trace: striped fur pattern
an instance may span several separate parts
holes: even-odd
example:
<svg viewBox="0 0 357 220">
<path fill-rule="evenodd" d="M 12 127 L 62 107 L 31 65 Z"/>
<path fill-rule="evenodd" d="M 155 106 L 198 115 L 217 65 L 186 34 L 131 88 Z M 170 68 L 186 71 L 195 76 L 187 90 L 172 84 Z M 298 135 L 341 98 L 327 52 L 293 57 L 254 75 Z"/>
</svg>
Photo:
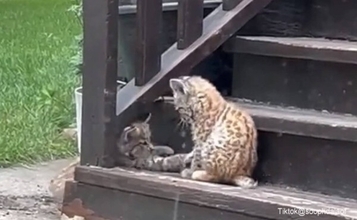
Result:
<svg viewBox="0 0 357 220">
<path fill-rule="evenodd" d="M 184 162 L 187 154 L 174 154 L 173 149 L 167 146 L 153 146 L 151 139 L 151 133 L 149 124 L 150 116 L 149 118 L 142 122 L 137 122 L 133 123 L 129 126 L 124 129 L 119 139 L 118 145 L 118 149 L 121 155 L 123 155 L 121 159 L 120 159 L 122 163 L 121 166 L 153 171 L 166 172 L 180 172 L 186 167 Z"/>
</svg>

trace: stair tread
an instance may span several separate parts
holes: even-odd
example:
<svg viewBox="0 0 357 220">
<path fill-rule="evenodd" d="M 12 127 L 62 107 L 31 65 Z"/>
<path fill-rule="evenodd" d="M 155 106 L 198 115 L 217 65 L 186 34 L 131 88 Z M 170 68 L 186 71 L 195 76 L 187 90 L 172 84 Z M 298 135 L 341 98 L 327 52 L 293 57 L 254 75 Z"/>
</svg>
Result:
<svg viewBox="0 0 357 220">
<path fill-rule="evenodd" d="M 110 169 L 80 166 L 76 170 L 76 180 L 82 182 L 89 184 L 100 184 L 100 186 L 109 187 L 136 193 L 168 199 L 178 199 L 182 202 L 195 203 L 224 210 L 244 213 L 248 215 L 259 216 L 274 219 L 286 219 L 292 217 L 279 213 L 279 208 L 284 209 L 297 209 L 317 211 L 331 210 L 327 215 L 320 216 L 321 218 L 332 219 L 346 218 L 357 219 L 357 208 L 355 200 L 307 192 L 281 186 L 260 185 L 254 189 L 243 189 L 233 186 L 200 182 L 184 179 L 163 173 L 157 173 L 145 171 L 136 171 L 120 168 Z M 306 214 L 303 219 L 316 219 L 317 215 L 310 215 Z M 95 175 L 103 181 L 96 181 Z"/>
<path fill-rule="evenodd" d="M 355 135 L 357 132 L 357 117 L 352 115 L 324 112 L 313 110 L 288 107 L 274 106 L 243 99 L 231 97 L 224 97 L 229 101 L 235 103 L 240 107 L 248 111 L 250 115 L 254 118 L 256 125 L 259 130 L 266 131 L 312 137 L 334 140 L 352 141 L 357 143 L 357 136 Z M 170 103 L 173 101 L 171 97 L 162 97 L 166 102 Z"/>
<path fill-rule="evenodd" d="M 357 118 L 356 116 L 316 111 L 312 110 L 275 106 L 271 106 L 235 98 L 227 98 L 248 111 L 255 120 L 259 129 L 269 131 L 300 135 L 323 138 L 329 139 L 353 141 L 357 141 L 356 133 L 357 131 Z"/>
<path fill-rule="evenodd" d="M 347 115 L 332 113 L 325 112 L 321 112 L 313 110 L 299 109 L 294 107 L 290 107 L 270 106 L 262 104 L 245 101 L 241 99 L 235 99 L 235 101 L 248 110 L 253 115 L 258 115 L 262 117 L 268 117 L 287 120 L 291 120 L 295 121 L 316 123 L 325 125 L 328 124 L 334 127 L 357 128 L 357 117 L 352 115 Z"/>
<path fill-rule="evenodd" d="M 290 37 L 279 37 L 257 36 L 236 36 L 227 41 L 224 48 L 227 52 L 243 53 L 272 56 L 278 56 L 294 58 L 301 58 L 326 61 L 331 61 L 357 64 L 357 42 L 353 42 L 345 40 L 335 40 L 323 38 Z"/>
<path fill-rule="evenodd" d="M 356 51 L 357 53 L 357 42 L 346 41 L 342 40 L 334 40 L 323 38 L 317 38 L 295 37 L 269 37 L 261 36 L 263 37 L 257 36 L 236 36 L 235 39 L 240 39 L 250 41 L 254 41 L 269 42 L 286 45 L 298 47 L 303 47 L 321 49 L 327 49 L 347 51 Z"/>
</svg>

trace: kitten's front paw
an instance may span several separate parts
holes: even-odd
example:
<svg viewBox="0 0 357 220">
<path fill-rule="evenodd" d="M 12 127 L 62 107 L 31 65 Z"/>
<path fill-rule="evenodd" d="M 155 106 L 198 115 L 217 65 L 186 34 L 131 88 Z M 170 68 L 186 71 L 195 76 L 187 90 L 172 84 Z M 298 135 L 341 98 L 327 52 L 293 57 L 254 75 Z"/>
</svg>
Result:
<svg viewBox="0 0 357 220">
<path fill-rule="evenodd" d="M 191 153 L 193 152 L 189 153 L 185 156 L 184 160 L 184 164 L 186 165 L 191 163 L 193 159 L 193 153 Z"/>
<path fill-rule="evenodd" d="M 193 173 L 192 169 L 187 168 L 183 170 L 182 170 L 180 174 L 182 178 L 189 179 L 191 179 Z"/>
<path fill-rule="evenodd" d="M 253 188 L 257 187 L 258 183 L 258 182 L 253 180 L 252 178 L 244 176 L 239 176 L 241 177 L 238 177 L 234 180 L 235 184 L 236 185 L 241 187 L 244 188 L 248 189 L 249 188 Z"/>
</svg>

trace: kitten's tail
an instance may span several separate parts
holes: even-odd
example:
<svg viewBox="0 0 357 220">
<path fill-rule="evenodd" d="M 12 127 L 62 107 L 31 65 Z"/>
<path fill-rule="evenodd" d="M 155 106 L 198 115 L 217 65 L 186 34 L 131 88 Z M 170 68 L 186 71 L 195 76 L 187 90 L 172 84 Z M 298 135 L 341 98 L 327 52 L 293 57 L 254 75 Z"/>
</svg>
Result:
<svg viewBox="0 0 357 220">
<path fill-rule="evenodd" d="M 174 150 L 171 148 L 167 146 L 153 146 L 153 149 L 152 154 L 155 156 L 160 156 L 164 157 L 173 155 L 174 154 Z"/>
<path fill-rule="evenodd" d="M 182 171 L 186 166 L 185 162 L 184 161 L 187 154 L 176 154 L 171 156 L 165 157 L 155 156 L 151 159 L 153 159 L 150 169 L 154 171 L 167 172 L 176 172 L 178 173 Z"/>
</svg>

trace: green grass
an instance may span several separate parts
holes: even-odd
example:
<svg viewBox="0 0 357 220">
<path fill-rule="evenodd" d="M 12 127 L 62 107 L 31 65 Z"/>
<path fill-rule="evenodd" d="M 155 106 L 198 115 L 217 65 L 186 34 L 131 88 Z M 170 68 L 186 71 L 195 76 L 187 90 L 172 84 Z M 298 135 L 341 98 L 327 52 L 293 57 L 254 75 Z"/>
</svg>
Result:
<svg viewBox="0 0 357 220">
<path fill-rule="evenodd" d="M 61 129 L 74 122 L 74 115 L 73 90 L 79 82 L 78 76 L 73 73 L 73 67 L 70 63 L 70 59 L 76 52 L 74 46 L 74 37 L 80 33 L 81 27 L 73 13 L 66 11 L 75 2 L 72 0 L 0 0 L 0 139 L 0 167 L 8 166 L 18 163 L 29 163 L 70 156 L 76 151 L 73 143 L 61 137 Z"/>
</svg>

